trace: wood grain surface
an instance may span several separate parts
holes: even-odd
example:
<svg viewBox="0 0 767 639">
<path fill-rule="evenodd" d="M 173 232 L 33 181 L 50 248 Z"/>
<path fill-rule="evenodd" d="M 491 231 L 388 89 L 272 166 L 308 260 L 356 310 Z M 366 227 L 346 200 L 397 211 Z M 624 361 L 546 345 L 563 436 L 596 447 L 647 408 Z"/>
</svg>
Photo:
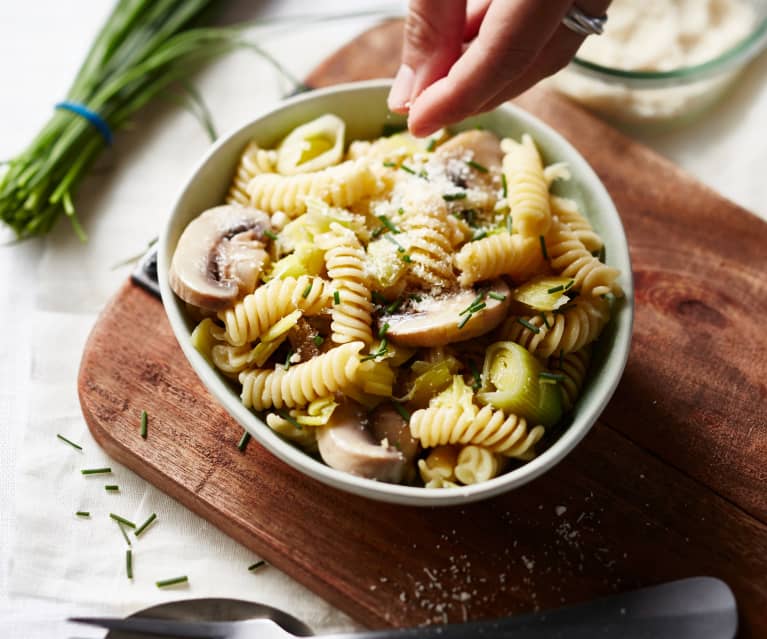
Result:
<svg viewBox="0 0 767 639">
<path fill-rule="evenodd" d="M 79 390 L 83 413 L 96 440 L 115 458 L 367 626 L 377 627 L 482 618 L 552 607 L 679 577 L 708 574 L 722 578 L 734 589 L 741 612 L 741 637 L 767 637 L 767 391 L 767 225 L 684 174 L 678 168 L 557 95 L 536 88 L 517 103 L 554 126 L 576 146 L 603 179 L 624 219 L 634 266 L 636 311 L 633 347 L 622 383 L 601 419 L 575 451 L 549 473 L 521 489 L 492 500 L 460 508 L 422 509 L 376 503 L 333 490 L 292 470 L 252 441 L 243 454 L 235 447 L 242 430 L 202 387 L 178 347 L 159 301 L 128 281 L 104 310 L 89 339 L 81 364 Z M 321 65 L 308 79 L 312 86 L 393 75 L 399 56 L 401 24 L 394 21 L 372 30 Z M 138 417 L 145 408 L 151 417 L 147 441 L 138 436 Z"/>
</svg>

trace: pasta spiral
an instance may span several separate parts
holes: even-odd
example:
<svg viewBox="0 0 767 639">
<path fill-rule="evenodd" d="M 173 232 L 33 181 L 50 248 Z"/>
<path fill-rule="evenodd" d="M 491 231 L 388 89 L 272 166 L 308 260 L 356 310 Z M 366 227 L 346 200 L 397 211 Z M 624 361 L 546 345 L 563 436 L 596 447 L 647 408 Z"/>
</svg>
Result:
<svg viewBox="0 0 767 639">
<path fill-rule="evenodd" d="M 479 446 L 470 445 L 462 448 L 458 456 L 455 468 L 455 477 L 463 484 L 468 485 L 487 481 L 498 475 L 501 468 L 501 464 L 497 456 L 487 449 Z"/>
<path fill-rule="evenodd" d="M 593 229 L 589 221 L 580 213 L 576 202 L 570 199 L 556 196 L 551 196 L 552 213 L 558 217 L 560 221 L 565 223 L 589 252 L 599 251 L 603 247 L 603 242 L 599 236 Z"/>
<path fill-rule="evenodd" d="M 455 282 L 456 277 L 453 271 L 451 255 L 452 251 L 452 244 L 451 239 L 453 233 L 449 225 L 445 220 L 446 214 L 442 217 L 426 212 L 419 212 L 405 219 L 402 224 L 408 235 L 410 242 L 409 254 L 411 259 L 410 272 L 412 279 L 430 286 L 447 287 Z"/>
<path fill-rule="evenodd" d="M 548 357 L 561 351 L 565 354 L 573 352 L 594 341 L 600 334 L 610 317 L 610 307 L 608 302 L 601 298 L 577 298 L 577 302 L 562 312 L 550 313 L 521 318 L 526 323 L 536 328 L 537 332 L 527 327 L 516 317 L 509 318 L 500 330 L 501 339 L 516 341 L 532 353 L 544 357 Z"/>
<path fill-rule="evenodd" d="M 302 276 L 297 279 L 290 277 L 272 280 L 245 297 L 232 308 L 219 312 L 218 316 L 225 324 L 225 340 L 235 346 L 241 346 L 258 338 L 272 326 L 291 312 L 298 309 L 309 315 L 315 315 L 331 304 L 332 292 L 330 284 L 318 277 Z"/>
<path fill-rule="evenodd" d="M 252 140 L 243 152 L 226 199 L 227 204 L 237 203 L 243 206 L 249 206 L 250 198 L 247 191 L 248 184 L 255 176 L 264 173 L 271 173 L 275 171 L 277 156 L 276 151 L 262 149 Z"/>
<path fill-rule="evenodd" d="M 549 361 L 549 368 L 563 374 L 565 379 L 559 383 L 562 394 L 563 407 L 566 412 L 571 410 L 579 396 L 584 383 L 591 358 L 591 346 L 587 345 L 579 350 L 563 356 L 561 362 L 558 356 L 552 356 Z"/>
<path fill-rule="evenodd" d="M 316 197 L 334 206 L 346 208 L 377 190 L 377 180 L 369 165 L 363 161 L 347 161 L 320 171 L 287 176 L 269 173 L 255 176 L 248 185 L 247 190 L 250 197 L 250 205 L 268 212 L 284 211 L 289 217 L 293 218 L 307 211 L 305 197 Z"/>
<path fill-rule="evenodd" d="M 455 468 L 458 456 L 458 449 L 454 446 L 446 445 L 435 447 L 424 459 L 418 460 L 418 465 L 419 475 L 427 488 L 445 488 L 457 486 L 455 472 Z"/>
<path fill-rule="evenodd" d="M 411 433 L 425 448 L 448 444 L 469 444 L 480 445 L 493 452 L 509 457 L 529 459 L 534 455 L 534 446 L 544 434 L 544 428 L 538 425 L 529 431 L 526 420 L 515 415 L 505 416 L 503 411 L 486 406 L 477 412 L 463 410 L 459 407 L 439 406 L 432 406 L 413 412 L 410 422 Z"/>
<path fill-rule="evenodd" d="M 551 212 L 549 200 L 548 185 L 544 175 L 541 158 L 531 137 L 527 134 L 522 137 L 522 142 L 518 143 L 510 139 L 503 140 L 502 148 L 505 152 L 503 160 L 503 170 L 507 184 L 507 199 L 513 216 L 515 228 L 523 235 L 537 237 L 546 233 L 551 223 Z"/>
<path fill-rule="evenodd" d="M 352 231 L 334 223 L 331 227 L 332 233 L 323 239 L 322 248 L 326 250 L 325 261 L 327 272 L 338 295 L 338 302 L 332 306 L 332 341 L 339 344 L 355 341 L 362 341 L 366 346 L 373 342 L 371 313 L 373 308 L 371 300 L 370 282 L 364 266 L 365 253 L 359 241 Z"/>
<path fill-rule="evenodd" d="M 279 409 L 285 406 L 292 408 L 305 405 L 319 398 L 341 391 L 355 382 L 357 370 L 360 364 L 359 353 L 364 346 L 362 342 L 352 342 L 333 349 L 306 362 L 295 365 L 289 368 L 259 369 L 244 371 L 238 376 L 242 387 L 241 399 L 245 406 L 259 411 L 274 407 Z"/>
<path fill-rule="evenodd" d="M 576 235 L 564 222 L 555 218 L 545 240 L 551 266 L 559 273 L 574 280 L 574 289 L 580 291 L 581 295 L 588 295 L 599 296 L 612 292 L 618 296 L 622 296 L 622 291 L 617 281 L 619 270 L 605 265 L 590 253 Z"/>
<path fill-rule="evenodd" d="M 544 268 L 545 264 L 539 240 L 535 238 L 502 232 L 464 245 L 455 256 L 455 264 L 461 272 L 460 279 L 461 286 L 469 286 L 478 281 L 489 280 L 505 274 L 516 281 L 524 281 Z"/>
</svg>

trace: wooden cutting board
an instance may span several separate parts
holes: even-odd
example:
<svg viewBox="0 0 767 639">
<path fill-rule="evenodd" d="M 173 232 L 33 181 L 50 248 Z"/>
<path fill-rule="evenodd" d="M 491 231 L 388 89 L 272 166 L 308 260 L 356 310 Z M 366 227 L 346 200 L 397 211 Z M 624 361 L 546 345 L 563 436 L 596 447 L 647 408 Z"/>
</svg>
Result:
<svg viewBox="0 0 767 639">
<path fill-rule="evenodd" d="M 235 447 L 242 430 L 208 394 L 181 354 L 159 301 L 128 281 L 103 311 L 87 343 L 80 370 L 79 391 L 83 413 L 96 440 L 115 458 L 364 624 L 377 627 L 482 618 L 554 607 L 665 580 L 703 574 L 723 578 L 734 590 L 741 610 L 741 637 L 767 637 L 767 321 L 767 225 L 699 183 L 662 158 L 557 95 L 536 88 L 517 102 L 559 130 L 578 148 L 602 178 L 623 216 L 635 271 L 636 311 L 633 347 L 623 380 L 602 418 L 575 451 L 549 473 L 521 489 L 495 499 L 465 507 L 422 509 L 383 504 L 339 492 L 297 473 L 252 441 L 243 454 Z M 401 23 L 393 21 L 368 32 L 321 65 L 309 78 L 311 86 L 393 75 L 400 51 Z M 150 414 L 149 439 L 140 438 L 137 422 L 142 409 Z"/>
</svg>

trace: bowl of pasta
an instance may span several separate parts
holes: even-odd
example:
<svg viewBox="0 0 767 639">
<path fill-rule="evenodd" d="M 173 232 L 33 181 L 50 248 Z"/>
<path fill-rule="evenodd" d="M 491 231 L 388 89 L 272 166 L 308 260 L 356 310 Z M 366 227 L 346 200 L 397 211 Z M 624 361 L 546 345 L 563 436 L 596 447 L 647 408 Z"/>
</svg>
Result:
<svg viewBox="0 0 767 639">
<path fill-rule="evenodd" d="M 218 141 L 200 162 L 181 191 L 159 242 L 158 269 L 163 301 L 174 333 L 190 363 L 210 392 L 261 445 L 294 468 L 333 487 L 373 499 L 419 506 L 458 504 L 483 499 L 523 485 L 558 463 L 588 432 L 616 389 L 629 352 L 633 312 L 630 256 L 619 215 L 598 177 L 575 149 L 547 125 L 513 106 L 504 106 L 421 140 L 408 135 L 403 119 L 387 111 L 388 80 L 339 85 L 291 98 Z"/>
</svg>

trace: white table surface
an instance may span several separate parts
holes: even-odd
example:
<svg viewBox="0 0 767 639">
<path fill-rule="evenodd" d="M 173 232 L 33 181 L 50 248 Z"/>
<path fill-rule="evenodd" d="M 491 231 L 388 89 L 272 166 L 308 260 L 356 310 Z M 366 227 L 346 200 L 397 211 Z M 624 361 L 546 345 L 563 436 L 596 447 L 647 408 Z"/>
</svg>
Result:
<svg viewBox="0 0 767 639">
<path fill-rule="evenodd" d="M 0 545 L 0 637 L 102 636 L 64 624 L 62 618 L 76 611 L 120 614 L 171 599 L 208 596 L 229 596 L 271 603 L 290 610 L 321 632 L 355 627 L 349 619 L 270 566 L 255 574 L 246 571 L 255 556 L 103 454 L 89 436 L 76 397 L 76 373 L 83 344 L 101 308 L 127 276 L 128 267 L 112 268 L 117 261 L 138 252 L 157 234 L 179 185 L 209 143 L 191 115 L 168 103 L 142 115 L 100 165 L 102 169 L 85 184 L 77 203 L 90 240 L 81 245 L 63 220 L 49 237 L 0 248 Z M 20 151 L 50 114 L 52 104 L 61 98 L 111 4 L 98 0 L 74 2 L 0 2 L 0 75 L 2 79 L 0 159 Z M 762 175 L 767 159 L 764 125 L 767 120 L 767 55 L 752 63 L 727 98 L 692 127 L 642 140 L 718 191 L 767 219 L 767 182 Z M 211 66 L 195 82 L 209 103 L 220 132 L 232 128 L 278 99 L 287 87 L 271 68 L 251 54 L 237 53 Z M 368 17 L 273 31 L 261 42 L 297 76 L 302 77 L 322 58 L 375 21 Z M 259 2 L 236 2 L 231 15 L 246 17 L 340 12 L 374 7 L 401 8 L 405 2 L 276 0 Z M 124 576 L 124 543 L 106 513 L 116 512 L 139 521 L 156 511 L 159 521 L 134 545 L 135 579 L 129 583 Z M 77 469 L 104 464 L 114 468 L 110 482 L 121 485 L 120 495 L 106 495 L 101 484 L 81 477 Z M 169 592 L 155 589 L 154 580 L 188 573 L 190 586 Z M 81 454 L 55 439 L 60 432 L 85 446 Z M 95 513 L 89 522 L 77 520 L 72 514 L 81 507 Z"/>
</svg>

